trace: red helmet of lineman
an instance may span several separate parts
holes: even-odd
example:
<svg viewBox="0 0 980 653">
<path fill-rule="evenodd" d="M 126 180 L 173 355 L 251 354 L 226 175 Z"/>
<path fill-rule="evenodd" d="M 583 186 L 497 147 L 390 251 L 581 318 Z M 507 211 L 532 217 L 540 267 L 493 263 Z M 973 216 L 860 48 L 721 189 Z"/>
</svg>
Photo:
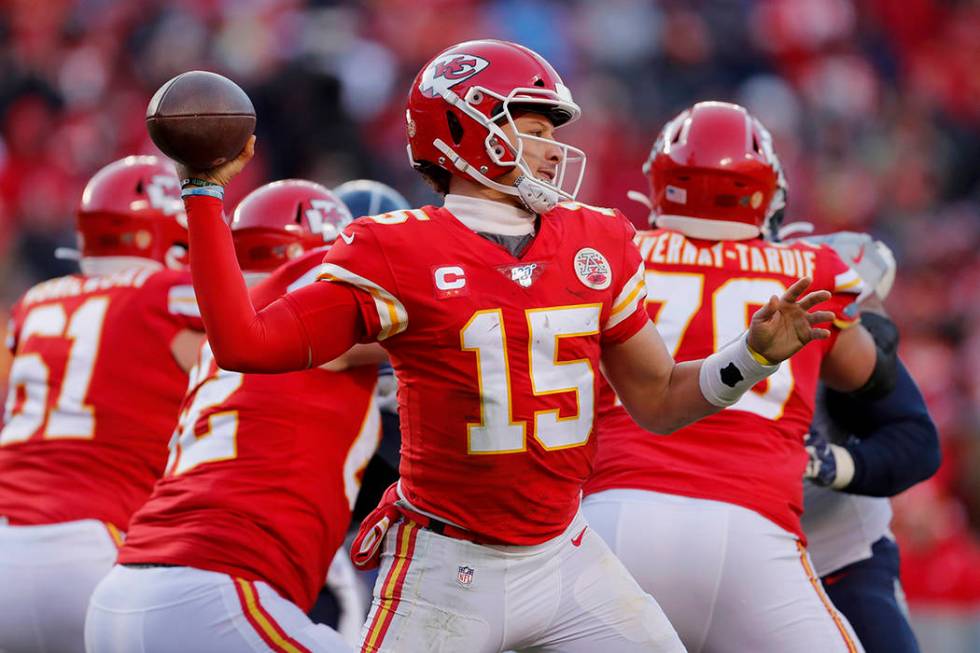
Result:
<svg viewBox="0 0 980 653">
<path fill-rule="evenodd" d="M 447 193 L 449 175 L 456 175 L 521 199 L 534 212 L 543 213 L 563 199 L 574 199 L 584 175 L 585 155 L 580 149 L 519 131 L 514 121 L 516 113 L 532 111 L 546 115 L 556 128 L 576 120 L 581 112 L 559 75 L 545 59 L 528 48 L 506 41 L 479 40 L 460 43 L 441 52 L 420 71 L 411 87 L 406 116 L 410 158 L 414 166 L 434 183 L 439 191 Z M 537 179 L 524 161 L 523 152 L 527 140 L 545 141 L 562 149 L 562 160 L 553 179 Z M 511 184 L 499 183 L 500 177 L 516 169 L 521 173 Z M 517 137 L 511 139 L 501 127 L 508 123 Z"/>
<path fill-rule="evenodd" d="M 684 111 L 665 126 L 658 137 L 643 168 L 650 185 L 651 222 L 659 227 L 675 229 L 694 238 L 737 240 L 755 238 L 768 230 L 767 221 L 784 206 L 786 185 L 780 164 L 773 149 L 770 134 L 760 122 L 739 105 L 719 102 L 701 102 Z"/>
<path fill-rule="evenodd" d="M 94 175 L 85 187 L 77 214 L 77 230 L 82 259 L 111 257 L 151 259 L 169 267 L 179 267 L 183 262 L 187 247 L 186 217 L 180 195 L 180 184 L 173 165 L 155 156 L 130 156 L 105 166 Z"/>
<path fill-rule="evenodd" d="M 344 228 L 353 218 L 344 203 L 322 185 L 307 180 L 291 179 L 269 183 L 254 190 L 241 201 L 234 212 L 231 223 L 236 254 L 242 270 L 249 273 L 261 273 L 270 272 L 284 263 L 301 255 L 306 251 L 333 242 Z"/>
</svg>

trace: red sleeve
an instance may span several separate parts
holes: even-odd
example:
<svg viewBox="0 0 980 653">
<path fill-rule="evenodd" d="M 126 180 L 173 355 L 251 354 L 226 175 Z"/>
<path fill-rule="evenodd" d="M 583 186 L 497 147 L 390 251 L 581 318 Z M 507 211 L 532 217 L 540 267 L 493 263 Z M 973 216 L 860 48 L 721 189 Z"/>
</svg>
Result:
<svg viewBox="0 0 980 653">
<path fill-rule="evenodd" d="M 324 257 L 320 279 L 346 285 L 356 294 L 365 331 L 361 342 L 382 341 L 407 329 L 409 317 L 395 278 L 380 242 L 371 227 L 375 224 L 368 218 L 361 218 L 348 225 Z"/>
<path fill-rule="evenodd" d="M 818 253 L 817 263 L 818 267 L 813 290 L 822 289 L 829 290 L 832 294 L 830 299 L 816 308 L 834 312 L 834 322 L 830 326 L 831 337 L 825 341 L 826 351 L 832 349 L 840 332 L 860 323 L 859 313 L 851 308 L 864 288 L 864 284 L 857 272 L 845 263 L 834 250 L 822 244 Z"/>
<path fill-rule="evenodd" d="M 617 211 L 622 241 L 622 254 L 620 267 L 615 271 L 613 280 L 614 296 L 609 316 L 603 329 L 603 343 L 618 344 L 627 341 L 640 330 L 650 319 L 645 307 L 646 290 L 645 283 L 645 267 L 640 253 L 633 239 L 635 229 L 622 214 Z"/>
<path fill-rule="evenodd" d="M 194 289 L 215 359 L 222 368 L 243 372 L 272 373 L 306 369 L 337 357 L 359 341 L 363 332 L 356 301 L 349 289 L 329 284 L 313 284 L 274 301 L 257 313 L 253 307 L 236 258 L 230 231 L 223 221 L 221 200 L 204 196 L 192 196 L 184 199 L 189 225 L 191 269 Z"/>
</svg>

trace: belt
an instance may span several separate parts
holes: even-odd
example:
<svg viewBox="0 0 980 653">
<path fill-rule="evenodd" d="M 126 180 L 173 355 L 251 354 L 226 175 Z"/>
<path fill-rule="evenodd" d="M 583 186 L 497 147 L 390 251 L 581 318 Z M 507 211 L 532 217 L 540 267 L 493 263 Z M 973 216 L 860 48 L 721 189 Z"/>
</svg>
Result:
<svg viewBox="0 0 980 653">
<path fill-rule="evenodd" d="M 169 564 L 167 563 L 122 563 L 122 566 L 129 568 L 136 569 L 166 568 L 179 567 L 184 565 Z"/>
<path fill-rule="evenodd" d="M 485 544 L 488 543 L 480 539 L 472 532 L 445 522 L 436 518 L 425 515 L 404 507 L 401 504 L 396 507 L 403 517 L 415 523 L 420 527 L 446 537 L 468 541 L 477 544 Z"/>
</svg>

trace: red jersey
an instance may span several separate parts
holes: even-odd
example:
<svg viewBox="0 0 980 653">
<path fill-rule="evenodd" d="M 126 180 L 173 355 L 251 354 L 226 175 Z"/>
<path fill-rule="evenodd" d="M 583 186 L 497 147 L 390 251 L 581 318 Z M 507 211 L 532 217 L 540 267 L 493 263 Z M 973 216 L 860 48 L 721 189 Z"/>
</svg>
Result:
<svg viewBox="0 0 980 653">
<path fill-rule="evenodd" d="M 803 442 L 811 422 L 822 359 L 831 349 L 840 330 L 856 323 L 842 312 L 861 290 L 861 279 L 830 248 L 803 243 L 777 244 L 760 240 L 731 242 L 689 239 L 676 232 L 662 229 L 638 234 L 637 242 L 646 264 L 647 308 L 668 348 L 679 362 L 704 358 L 745 332 L 752 315 L 773 295 L 780 295 L 801 276 L 810 275 L 814 280 L 808 292 L 826 288 L 834 296 L 819 308 L 836 313 L 831 338 L 810 343 L 780 367 L 779 371 L 750 390 L 735 405 L 700 420 L 668 436 L 653 436 L 633 422 L 608 385 L 604 386 L 599 419 L 600 445 L 595 474 L 586 484 L 586 494 L 617 488 L 641 489 L 732 503 L 754 510 L 802 538 L 799 517 L 802 512 L 802 478 L 807 458 Z"/>
<path fill-rule="evenodd" d="M 269 583 L 282 595 L 308 611 L 324 583 L 330 562 L 347 532 L 362 473 L 380 440 L 380 415 L 373 400 L 378 368 L 366 365 L 339 373 L 318 369 L 282 374 L 244 374 L 218 369 L 206 342 L 192 375 L 165 475 L 157 484 L 148 502 L 134 515 L 119 563 L 164 563 L 198 568 Z M 258 306 L 294 288 L 314 280 L 323 252 L 318 250 L 284 265 L 250 293 Z"/>
<path fill-rule="evenodd" d="M 368 339 L 377 340 L 387 349 L 399 381 L 398 400 L 402 432 L 400 493 L 413 507 L 473 532 L 481 542 L 522 545 L 536 544 L 563 533 L 578 509 L 582 484 L 591 471 L 595 452 L 593 431 L 602 345 L 625 342 L 649 321 L 642 308 L 644 268 L 632 239 L 634 230 L 619 212 L 566 202 L 541 217 L 538 233 L 520 258 L 471 230 L 445 209 L 433 207 L 361 218 L 348 227 L 324 259 L 324 278 L 358 288 Z"/>
<path fill-rule="evenodd" d="M 124 530 L 133 512 L 143 503 L 166 466 L 168 440 L 176 422 L 188 378 L 171 353 L 171 341 L 183 329 L 203 330 L 188 272 L 133 268 L 119 273 L 99 276 L 73 275 L 46 281 L 30 289 L 14 306 L 11 351 L 16 354 L 11 367 L 3 430 L 0 434 L 0 514 L 15 524 L 35 525 L 96 518 Z"/>
</svg>

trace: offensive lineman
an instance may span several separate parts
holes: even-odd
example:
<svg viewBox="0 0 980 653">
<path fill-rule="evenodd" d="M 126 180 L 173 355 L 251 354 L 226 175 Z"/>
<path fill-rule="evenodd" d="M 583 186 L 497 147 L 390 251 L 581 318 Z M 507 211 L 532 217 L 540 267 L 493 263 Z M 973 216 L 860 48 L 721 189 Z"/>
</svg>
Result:
<svg viewBox="0 0 980 653">
<path fill-rule="evenodd" d="M 398 374 L 403 443 L 400 481 L 377 523 L 365 522 L 361 535 L 375 532 L 383 557 L 373 607 L 363 634 L 362 651 L 497 651 L 509 648 L 572 651 L 678 651 L 684 648 L 654 601 L 639 588 L 578 512 L 581 486 L 590 469 L 596 442 L 592 435 L 599 360 L 637 420 L 651 430 L 670 431 L 733 402 L 811 340 L 827 338 L 829 331 L 813 326 L 831 320 L 829 311 L 807 312 L 830 295 L 822 290 L 799 298 L 810 282 L 806 277 L 778 296 L 766 297 L 749 330 L 706 360 L 675 365 L 643 308 L 643 267 L 631 239 L 633 230 L 619 213 L 571 202 L 584 171 L 581 151 L 553 140 L 553 131 L 581 113 L 552 67 L 531 50 L 504 41 L 472 41 L 445 50 L 424 67 L 412 85 L 407 115 L 410 153 L 416 167 L 446 195 L 444 206 L 362 218 L 347 228 L 325 258 L 323 281 L 289 294 L 256 313 L 250 303 L 233 258 L 228 230 L 220 220 L 222 188 L 252 156 L 252 142 L 236 160 L 208 172 L 188 172 L 184 193 L 191 224 L 192 271 L 215 356 L 222 366 L 237 370 L 275 372 L 316 366 L 357 342 L 380 341 Z M 354 554 L 370 556 L 370 536 Z"/>
<path fill-rule="evenodd" d="M 168 438 L 172 433 L 202 329 L 188 272 L 175 270 L 186 253 L 187 237 L 177 178 L 171 164 L 151 156 L 132 156 L 103 167 L 85 187 L 77 215 L 81 273 L 50 280 L 34 286 L 15 304 L 9 346 L 14 355 L 0 441 L 0 649 L 8 653 L 83 652 L 83 624 L 92 589 L 113 565 L 132 513 L 145 501 L 166 463 Z"/>
<path fill-rule="evenodd" d="M 801 274 L 813 275 L 815 287 L 831 291 L 832 337 L 804 350 L 727 410 L 691 425 L 666 438 L 650 438 L 606 392 L 598 423 L 600 444 L 595 473 L 586 485 L 584 507 L 587 517 L 643 587 L 657 598 L 690 652 L 758 651 L 823 653 L 860 650 L 849 627 L 824 594 L 807 555 L 799 519 L 802 508 L 802 478 L 807 459 L 803 441 L 810 424 L 818 377 L 842 392 L 876 384 L 876 349 L 869 333 L 843 311 L 861 288 L 861 280 L 830 248 L 806 244 L 778 245 L 761 240 L 766 220 L 782 205 L 781 170 L 766 129 L 739 105 L 701 101 L 665 125 L 644 168 L 650 179 L 653 229 L 637 236 L 646 266 L 648 308 L 666 342 L 680 360 L 694 359 L 722 347 L 745 329 L 749 313 Z"/>
<path fill-rule="evenodd" d="M 346 532 L 363 470 L 380 438 L 380 418 L 373 398 L 377 361 L 348 369 L 334 361 L 330 371 L 320 368 L 280 375 L 242 374 L 218 369 L 206 342 L 191 378 L 165 476 L 158 483 L 148 502 L 135 514 L 119 563 L 95 590 L 85 627 L 88 653 L 192 651 L 227 653 L 249 650 L 336 652 L 350 650 L 335 631 L 310 621 L 306 616 L 327 576 L 328 567 Z M 260 187 L 244 198 L 235 211 L 232 228 L 238 260 L 253 288 L 252 300 L 260 307 L 289 290 L 314 282 L 324 249 L 352 219 L 344 204 L 322 185 L 300 180 L 285 180 Z"/>
</svg>

